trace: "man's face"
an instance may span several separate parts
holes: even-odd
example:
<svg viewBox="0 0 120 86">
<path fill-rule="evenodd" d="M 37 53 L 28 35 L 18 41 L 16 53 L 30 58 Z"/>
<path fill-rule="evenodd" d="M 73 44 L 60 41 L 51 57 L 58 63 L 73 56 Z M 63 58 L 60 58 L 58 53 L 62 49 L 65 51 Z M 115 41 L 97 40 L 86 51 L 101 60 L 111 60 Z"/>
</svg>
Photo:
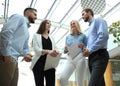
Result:
<svg viewBox="0 0 120 86">
<path fill-rule="evenodd" d="M 35 21 L 37 18 L 37 13 L 38 12 L 35 11 L 31 12 L 28 18 L 29 22 L 31 23 L 35 23 Z"/>
<path fill-rule="evenodd" d="M 87 12 L 83 11 L 82 14 L 82 18 L 84 21 L 85 22 L 89 22 L 89 14 Z"/>
</svg>

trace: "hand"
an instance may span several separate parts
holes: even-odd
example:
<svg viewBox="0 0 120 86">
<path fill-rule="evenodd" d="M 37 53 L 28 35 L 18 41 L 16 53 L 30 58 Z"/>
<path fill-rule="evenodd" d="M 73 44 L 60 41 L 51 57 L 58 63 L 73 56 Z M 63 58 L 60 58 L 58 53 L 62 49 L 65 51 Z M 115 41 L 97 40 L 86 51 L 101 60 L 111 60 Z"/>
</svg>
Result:
<svg viewBox="0 0 120 86">
<path fill-rule="evenodd" d="M 68 48 L 70 47 L 66 46 L 64 48 L 65 51 L 68 51 Z"/>
<path fill-rule="evenodd" d="M 83 43 L 79 43 L 81 44 L 78 44 L 79 49 L 80 48 L 84 48 L 84 44 Z"/>
<path fill-rule="evenodd" d="M 54 57 L 55 57 L 60 53 L 55 50 L 49 50 L 48 54 Z"/>
<path fill-rule="evenodd" d="M 22 61 L 26 60 L 24 61 L 29 62 L 32 60 L 32 56 L 28 54 L 27 56 L 26 54 L 22 60 Z"/>
<path fill-rule="evenodd" d="M 87 57 L 91 54 L 90 53 L 88 49 L 86 48 L 84 48 L 83 51 L 83 55 Z"/>
<path fill-rule="evenodd" d="M 6 61 L 10 59 L 12 57 L 8 56 L 3 56 L 3 61 Z"/>
</svg>

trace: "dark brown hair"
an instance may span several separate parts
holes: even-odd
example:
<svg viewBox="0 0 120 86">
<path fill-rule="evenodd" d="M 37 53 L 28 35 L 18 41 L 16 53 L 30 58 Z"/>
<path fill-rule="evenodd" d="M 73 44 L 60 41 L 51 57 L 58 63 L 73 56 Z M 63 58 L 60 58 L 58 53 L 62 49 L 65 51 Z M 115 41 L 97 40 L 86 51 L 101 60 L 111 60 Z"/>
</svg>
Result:
<svg viewBox="0 0 120 86">
<path fill-rule="evenodd" d="M 26 11 L 36 11 L 36 12 L 38 11 L 34 8 L 33 8 L 27 7 L 29 8 L 25 8 L 24 13 L 25 16 Z"/>
<path fill-rule="evenodd" d="M 40 25 L 36 33 L 41 34 L 43 34 L 44 30 L 45 32 L 46 24 L 49 20 L 43 20 Z M 49 33 L 49 32 L 48 31 L 48 33 Z"/>
<path fill-rule="evenodd" d="M 93 13 L 92 9 L 88 8 L 86 8 L 81 11 L 83 12 L 84 11 L 88 13 L 89 11 L 93 17 L 94 15 L 94 11 Z"/>
</svg>

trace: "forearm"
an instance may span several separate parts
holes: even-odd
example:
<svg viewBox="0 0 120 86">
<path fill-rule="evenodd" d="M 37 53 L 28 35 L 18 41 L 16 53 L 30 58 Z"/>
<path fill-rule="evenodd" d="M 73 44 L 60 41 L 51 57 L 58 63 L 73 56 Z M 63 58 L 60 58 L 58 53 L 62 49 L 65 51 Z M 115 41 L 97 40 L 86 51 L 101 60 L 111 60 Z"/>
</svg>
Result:
<svg viewBox="0 0 120 86">
<path fill-rule="evenodd" d="M 47 54 L 49 54 L 50 50 L 44 50 L 44 49 L 40 52 L 42 52 L 42 55 Z"/>
<path fill-rule="evenodd" d="M 13 32 L 9 31 L 5 30 L 7 31 L 2 31 L 1 34 L 1 54 L 5 56 L 10 56 L 11 54 L 11 48 L 12 40 L 11 42 L 12 37 L 12 33 Z"/>
</svg>

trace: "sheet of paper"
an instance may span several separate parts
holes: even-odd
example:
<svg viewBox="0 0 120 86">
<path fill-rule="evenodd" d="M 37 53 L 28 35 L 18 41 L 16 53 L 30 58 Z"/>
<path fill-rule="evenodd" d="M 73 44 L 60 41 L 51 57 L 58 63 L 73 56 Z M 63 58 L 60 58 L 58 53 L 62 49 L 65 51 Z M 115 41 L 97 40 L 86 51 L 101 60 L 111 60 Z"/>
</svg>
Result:
<svg viewBox="0 0 120 86">
<path fill-rule="evenodd" d="M 69 55 L 72 59 L 73 58 L 78 55 L 81 51 L 82 50 L 78 47 L 78 43 L 76 42 L 74 43 L 70 46 L 68 52 L 69 50 Z"/>
<path fill-rule="evenodd" d="M 58 56 L 57 54 L 57 57 L 53 57 L 49 55 L 47 55 L 45 66 L 44 70 L 46 70 L 52 68 L 56 68 L 58 66 L 61 56 L 61 52 Z"/>
</svg>

